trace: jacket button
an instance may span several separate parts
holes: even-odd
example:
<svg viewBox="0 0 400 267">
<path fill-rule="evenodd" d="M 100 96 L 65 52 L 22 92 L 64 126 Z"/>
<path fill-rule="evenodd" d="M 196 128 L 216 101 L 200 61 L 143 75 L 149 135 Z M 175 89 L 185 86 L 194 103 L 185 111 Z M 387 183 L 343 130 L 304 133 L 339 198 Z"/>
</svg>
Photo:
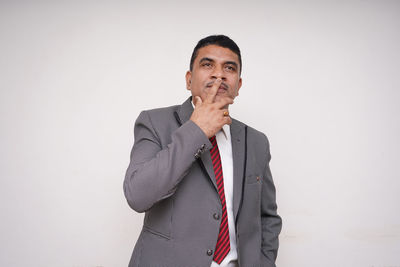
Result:
<svg viewBox="0 0 400 267">
<path fill-rule="evenodd" d="M 215 220 L 219 220 L 220 219 L 220 215 L 218 213 L 214 213 L 213 216 L 213 217 Z"/>
<path fill-rule="evenodd" d="M 210 256 L 213 254 L 213 250 L 209 249 L 207 251 L 207 255 Z"/>
</svg>

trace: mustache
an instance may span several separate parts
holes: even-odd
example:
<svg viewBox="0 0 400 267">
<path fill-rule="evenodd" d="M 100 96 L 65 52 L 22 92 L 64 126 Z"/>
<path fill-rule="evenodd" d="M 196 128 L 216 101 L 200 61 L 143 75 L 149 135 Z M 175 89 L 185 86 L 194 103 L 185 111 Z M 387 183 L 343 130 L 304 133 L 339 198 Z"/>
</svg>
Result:
<svg viewBox="0 0 400 267">
<path fill-rule="evenodd" d="M 222 82 L 221 81 L 220 87 L 221 87 L 226 90 L 228 90 L 229 87 L 226 83 Z M 215 81 L 210 81 L 212 82 L 209 82 L 205 85 L 208 87 L 212 87 Z"/>
</svg>

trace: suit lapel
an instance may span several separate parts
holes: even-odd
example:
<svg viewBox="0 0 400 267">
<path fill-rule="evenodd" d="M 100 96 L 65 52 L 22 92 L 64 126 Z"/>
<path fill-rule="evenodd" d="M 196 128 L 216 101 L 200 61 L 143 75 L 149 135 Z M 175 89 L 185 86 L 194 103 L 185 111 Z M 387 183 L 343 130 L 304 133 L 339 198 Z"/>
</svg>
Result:
<svg viewBox="0 0 400 267">
<path fill-rule="evenodd" d="M 245 137 L 244 124 L 232 118 L 231 131 L 232 150 L 233 160 L 233 203 L 234 219 L 237 216 L 242 196 L 243 181 L 244 179 L 243 175 L 244 169 L 244 164 L 246 155 L 244 155 L 245 151 L 245 141 L 246 143 Z"/>
<path fill-rule="evenodd" d="M 177 113 L 179 118 L 179 122 L 181 125 L 185 123 L 189 120 L 191 115 L 193 112 L 193 107 L 191 103 L 191 97 L 190 97 L 180 106 L 178 106 Z"/>
<path fill-rule="evenodd" d="M 214 171 L 211 159 L 211 155 L 208 151 L 208 153 L 203 153 L 201 157 L 198 161 L 200 165 L 207 173 L 216 190 L 217 190 L 216 180 Z M 191 97 L 189 97 L 179 108 L 177 112 L 179 119 L 181 124 L 183 124 L 189 120 L 191 115 L 193 111 L 193 107 L 191 101 Z"/>
<path fill-rule="evenodd" d="M 209 177 L 215 188 L 217 193 L 218 193 L 218 189 L 217 187 L 215 174 L 211 158 L 211 155 L 209 151 L 207 153 L 203 153 L 200 159 L 199 160 L 201 165 L 202 163 Z"/>
</svg>

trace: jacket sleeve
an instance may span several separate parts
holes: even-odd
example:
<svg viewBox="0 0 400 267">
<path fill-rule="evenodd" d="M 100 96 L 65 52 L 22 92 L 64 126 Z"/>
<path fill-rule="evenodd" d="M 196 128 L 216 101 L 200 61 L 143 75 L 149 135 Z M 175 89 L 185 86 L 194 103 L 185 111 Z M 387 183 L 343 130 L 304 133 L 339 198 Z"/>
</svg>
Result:
<svg viewBox="0 0 400 267">
<path fill-rule="evenodd" d="M 261 217 L 262 237 L 262 243 L 261 247 L 262 253 L 262 266 L 275 267 L 275 262 L 277 255 L 279 244 L 278 236 L 281 230 L 282 226 L 282 221 L 280 217 L 277 213 L 276 192 L 271 173 L 270 169 L 269 164 L 271 158 L 269 148 L 269 143 L 267 138 L 266 140 L 267 144 L 266 159 L 263 178 L 262 189 Z"/>
<path fill-rule="evenodd" d="M 159 201 L 173 195 L 179 183 L 185 176 L 196 159 L 203 152 L 210 149 L 212 146 L 209 140 L 202 130 L 193 122 L 189 120 L 171 134 L 172 142 L 164 148 L 162 148 L 158 133 L 152 124 L 151 118 L 148 111 L 143 111 L 136 121 L 134 130 L 135 140 L 131 153 L 129 168 L 127 169 L 123 187 L 125 196 L 130 207 L 138 212 L 142 212 L 146 211 Z"/>
</svg>

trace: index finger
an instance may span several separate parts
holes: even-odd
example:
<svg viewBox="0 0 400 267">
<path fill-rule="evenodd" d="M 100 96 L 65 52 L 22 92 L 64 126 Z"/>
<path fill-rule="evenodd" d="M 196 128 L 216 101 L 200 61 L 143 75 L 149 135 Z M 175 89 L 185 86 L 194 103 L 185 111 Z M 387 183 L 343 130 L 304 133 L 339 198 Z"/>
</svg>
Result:
<svg viewBox="0 0 400 267">
<path fill-rule="evenodd" d="M 222 82 L 222 79 L 219 78 L 215 80 L 212 86 L 209 91 L 208 91 L 204 102 L 210 103 L 210 104 L 214 102 L 215 97 L 218 91 L 218 89 Z"/>
</svg>

